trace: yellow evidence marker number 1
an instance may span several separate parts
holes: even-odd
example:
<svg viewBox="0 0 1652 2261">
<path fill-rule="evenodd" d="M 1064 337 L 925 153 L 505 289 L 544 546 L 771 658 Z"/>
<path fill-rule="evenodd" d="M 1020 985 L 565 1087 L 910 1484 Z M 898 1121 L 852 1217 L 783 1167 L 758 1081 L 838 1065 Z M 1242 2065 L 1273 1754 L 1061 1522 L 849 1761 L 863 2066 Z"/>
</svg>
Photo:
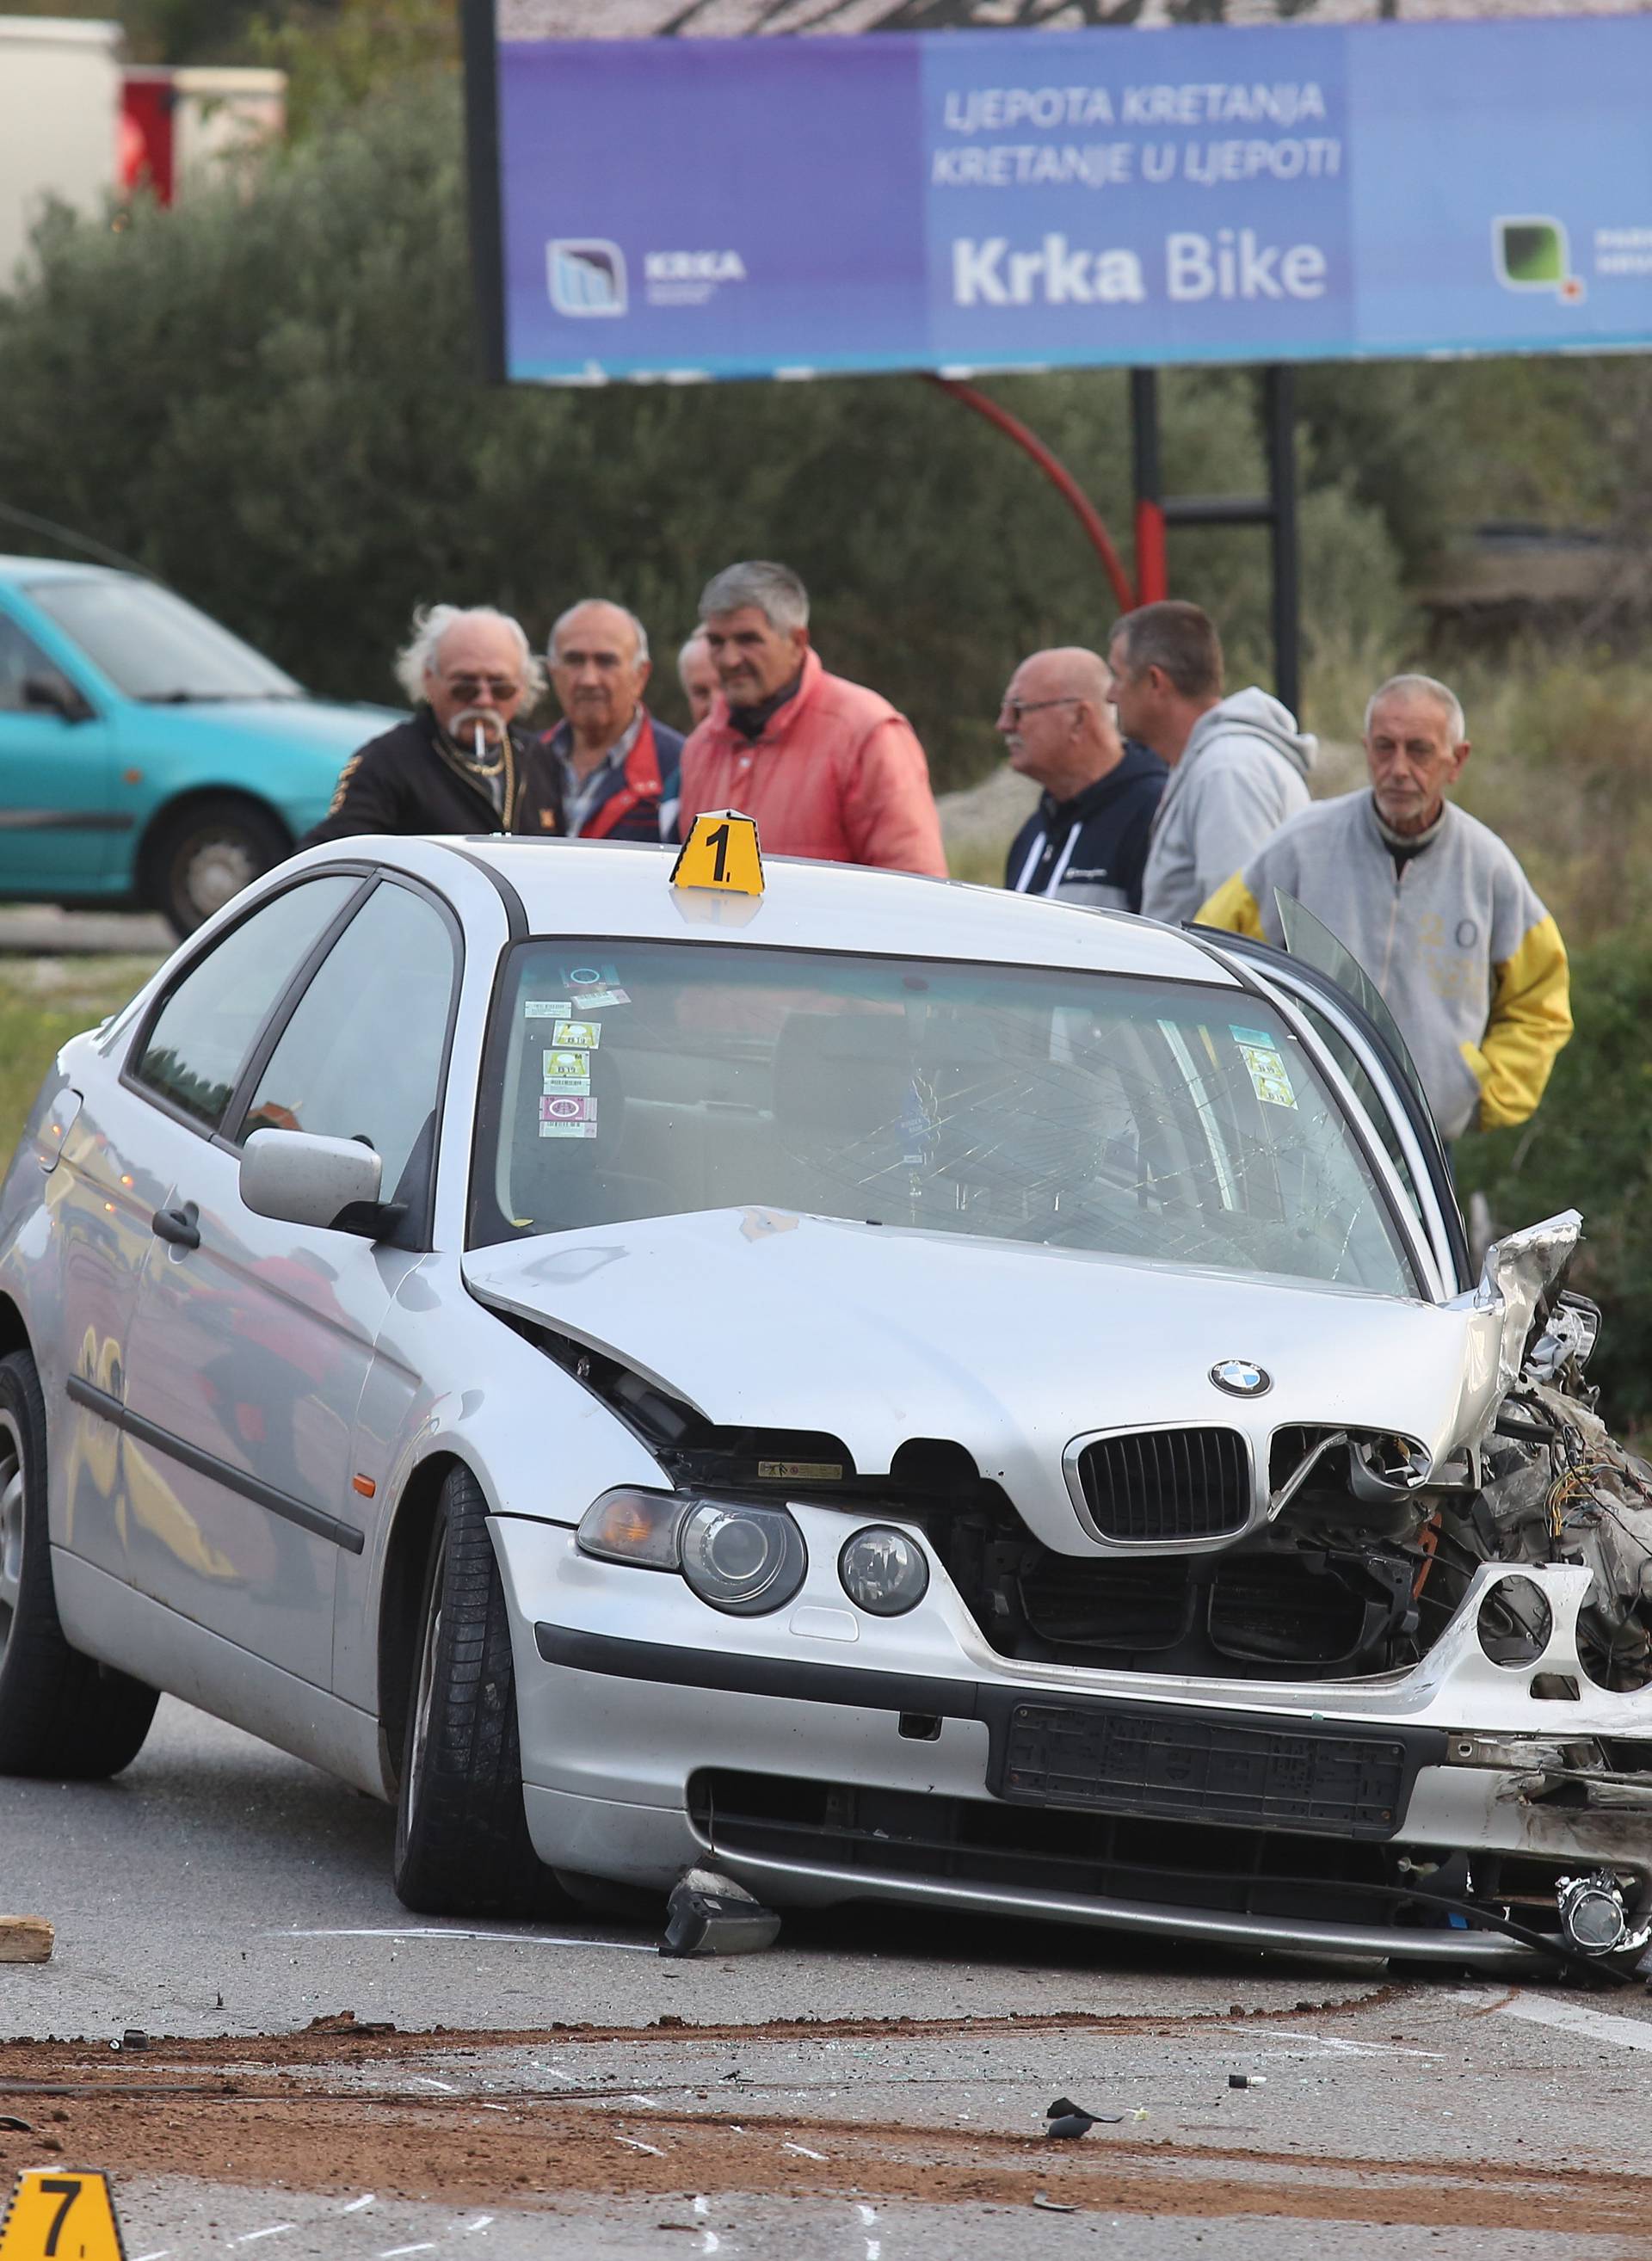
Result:
<svg viewBox="0 0 1652 2261">
<path fill-rule="evenodd" d="M 754 820 L 734 810 L 703 812 L 695 818 L 670 875 L 672 886 L 700 888 L 758 896 L 764 893 L 764 879 L 757 828 Z"/>
<path fill-rule="evenodd" d="M 21 2172 L 0 2226 L 0 2261 L 125 2261 L 124 2248 L 105 2173 L 35 2168 Z"/>
</svg>

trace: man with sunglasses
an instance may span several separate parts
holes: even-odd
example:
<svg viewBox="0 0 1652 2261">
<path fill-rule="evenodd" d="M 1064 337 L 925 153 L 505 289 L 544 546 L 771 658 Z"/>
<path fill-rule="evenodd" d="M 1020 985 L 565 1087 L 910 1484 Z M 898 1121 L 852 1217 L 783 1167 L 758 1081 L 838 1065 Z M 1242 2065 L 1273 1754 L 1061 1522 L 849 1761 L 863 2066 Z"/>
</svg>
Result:
<svg viewBox="0 0 1652 2261">
<path fill-rule="evenodd" d="M 327 817 L 305 837 L 302 847 L 371 832 L 395 835 L 509 833 L 547 838 L 564 830 L 559 766 L 548 750 L 516 724 L 518 715 L 534 704 L 544 689 L 543 671 L 518 622 L 493 608 L 438 605 L 415 611 L 410 640 L 398 657 L 396 675 L 415 711 L 410 720 L 366 743 L 345 765 Z"/>
<path fill-rule="evenodd" d="M 1152 823 L 1167 775 L 1165 764 L 1144 746 L 1121 739 L 1112 715 L 1110 671 L 1096 653 L 1080 648 L 1057 648 L 1033 654 L 1016 669 L 1002 703 L 996 726 L 1004 741 L 1010 768 L 1043 787 L 1038 807 L 1016 836 L 1009 855 L 1005 885 L 1013 890 L 1047 897 L 1082 908 L 1140 910 L 1142 879 Z"/>
</svg>

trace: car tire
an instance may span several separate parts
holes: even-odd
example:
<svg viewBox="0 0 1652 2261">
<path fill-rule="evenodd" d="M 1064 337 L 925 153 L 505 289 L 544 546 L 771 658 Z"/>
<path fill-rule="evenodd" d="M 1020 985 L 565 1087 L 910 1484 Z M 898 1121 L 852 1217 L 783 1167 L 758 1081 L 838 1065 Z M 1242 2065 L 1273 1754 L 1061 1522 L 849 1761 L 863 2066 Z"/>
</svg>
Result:
<svg viewBox="0 0 1652 2261">
<path fill-rule="evenodd" d="M 144 847 L 144 894 L 167 918 L 180 937 L 186 937 L 246 886 L 292 852 L 292 840 L 277 816 L 252 801 L 225 795 L 198 800 L 160 818 Z"/>
<path fill-rule="evenodd" d="M 131 1762 L 144 1743 L 158 1698 L 156 1690 L 73 1649 L 63 1634 L 55 1602 L 48 1540 L 45 1409 L 35 1363 L 25 1350 L 0 1358 L 0 1774 L 88 1780 L 111 1776 Z"/>
<path fill-rule="evenodd" d="M 421 1913 L 530 1917 L 564 1912 L 569 1904 L 531 1845 L 524 1808 L 517 1706 L 508 1617 L 480 1487 L 468 1468 L 455 1468 L 446 1478 L 439 1498 L 423 1586 L 398 1805 L 393 1884 L 404 1906 Z"/>
</svg>

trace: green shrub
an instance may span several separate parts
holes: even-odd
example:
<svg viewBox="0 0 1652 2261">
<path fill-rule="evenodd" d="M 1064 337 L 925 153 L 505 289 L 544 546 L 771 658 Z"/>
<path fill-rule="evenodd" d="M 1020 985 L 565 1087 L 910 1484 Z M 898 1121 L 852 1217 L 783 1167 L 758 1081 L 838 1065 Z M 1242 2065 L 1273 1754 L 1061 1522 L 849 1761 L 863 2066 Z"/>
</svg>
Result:
<svg viewBox="0 0 1652 2261">
<path fill-rule="evenodd" d="M 1531 1123 L 1462 1140 L 1458 1152 L 1459 1185 L 1485 1189 L 1500 1231 L 1524 1226 L 1572 1206 L 1582 1211 L 1585 1235 L 1569 1281 L 1602 1303 L 1605 1322 L 1591 1375 L 1602 1385 L 1602 1411 L 1620 1432 L 1652 1427 L 1652 932 L 1615 934 L 1574 957 L 1572 994 L 1577 1032 L 1557 1062 L 1542 1106 Z"/>
</svg>

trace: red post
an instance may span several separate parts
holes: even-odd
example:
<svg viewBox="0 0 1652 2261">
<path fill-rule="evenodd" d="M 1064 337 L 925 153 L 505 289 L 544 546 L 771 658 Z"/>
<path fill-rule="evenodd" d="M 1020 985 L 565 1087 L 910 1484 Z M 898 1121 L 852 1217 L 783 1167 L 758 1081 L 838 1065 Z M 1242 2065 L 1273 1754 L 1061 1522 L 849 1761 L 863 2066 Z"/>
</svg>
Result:
<svg viewBox="0 0 1652 2261">
<path fill-rule="evenodd" d="M 1135 506 L 1135 553 L 1138 578 L 1136 604 L 1144 605 L 1161 600 L 1168 596 L 1168 586 L 1165 514 L 1161 500 L 1140 497 Z"/>
</svg>

